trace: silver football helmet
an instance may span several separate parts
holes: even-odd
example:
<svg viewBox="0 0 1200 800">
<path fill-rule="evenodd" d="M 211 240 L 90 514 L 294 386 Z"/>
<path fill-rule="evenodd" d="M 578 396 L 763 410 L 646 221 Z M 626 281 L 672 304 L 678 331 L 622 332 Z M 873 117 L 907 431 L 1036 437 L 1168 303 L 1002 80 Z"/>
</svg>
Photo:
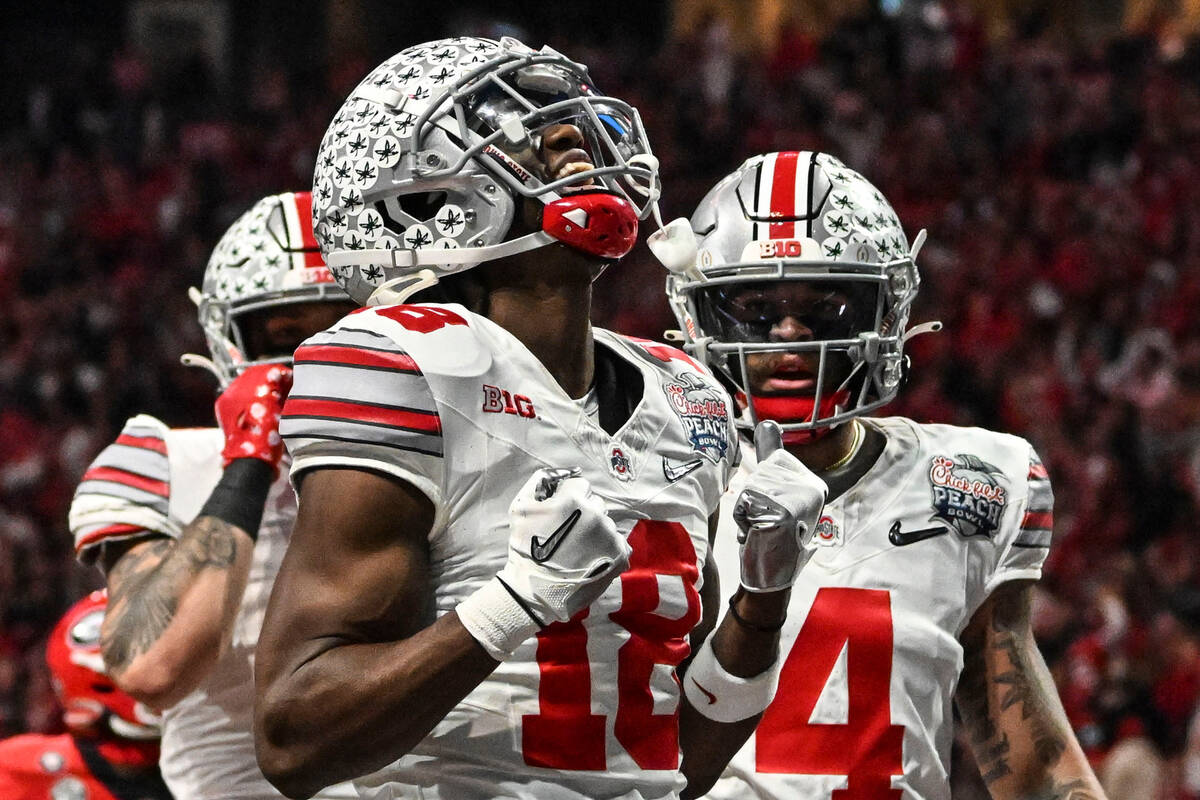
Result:
<svg viewBox="0 0 1200 800">
<path fill-rule="evenodd" d="M 902 381 L 905 339 L 939 324 L 905 330 L 920 281 L 915 258 L 924 237 L 923 230 L 911 249 L 895 213 L 883 195 L 862 176 L 831 155 L 813 152 L 778 152 L 752 157 L 710 190 L 690 219 L 699 246 L 693 263 L 668 275 L 666 290 L 686 348 L 738 388 L 746 410 L 738 425 L 751 430 L 761 417 L 777 419 L 788 431 L 805 431 L 810 437 L 892 401 Z M 817 354 L 812 397 L 756 397 L 749 391 L 747 355 L 771 352 Z M 791 312 L 803 315 L 810 335 L 802 341 L 772 341 L 772 325 L 790 312 L 780 282 L 803 282 L 813 288 L 812 300 Z"/>
<path fill-rule="evenodd" d="M 211 355 L 211 360 L 191 354 L 182 357 L 185 364 L 203 366 L 214 372 L 223 388 L 240 372 L 253 364 L 291 361 L 288 357 L 247 358 L 245 341 L 237 319 L 248 313 L 289 304 L 324 300 L 346 302 L 348 298 L 334 280 L 322 257 L 312 231 L 311 196 L 308 191 L 268 196 L 260 200 L 232 224 L 222 236 L 209 259 L 200 290 L 190 289 Z"/>
<path fill-rule="evenodd" d="M 400 52 L 371 72 L 342 104 L 320 144 L 313 184 L 313 219 L 317 239 L 336 279 L 359 304 L 397 302 L 449 274 L 558 241 L 601 258 L 620 258 L 634 245 L 638 221 L 656 209 L 659 194 L 658 163 L 652 154 L 637 111 L 622 100 L 598 94 L 584 66 L 547 47 L 536 51 L 515 40 L 460 37 L 417 45 Z M 564 164 L 550 175 L 537 160 L 544 130 L 557 123 L 573 124 L 582 132 L 587 160 Z M 523 197 L 544 203 L 542 229 L 519 236 L 509 235 Z"/>
</svg>

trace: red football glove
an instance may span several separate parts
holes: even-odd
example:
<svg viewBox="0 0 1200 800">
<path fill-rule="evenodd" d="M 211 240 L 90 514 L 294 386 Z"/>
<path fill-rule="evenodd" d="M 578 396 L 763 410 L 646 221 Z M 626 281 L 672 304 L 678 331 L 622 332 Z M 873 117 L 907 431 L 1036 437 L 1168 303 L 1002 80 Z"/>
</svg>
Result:
<svg viewBox="0 0 1200 800">
<path fill-rule="evenodd" d="M 222 452 L 224 466 L 228 467 L 231 461 L 242 458 L 254 458 L 267 462 L 278 476 L 278 464 L 283 454 L 283 443 L 278 430 L 283 403 L 292 385 L 292 368 L 279 364 L 262 364 L 245 369 L 222 393 L 215 403 L 216 417 L 225 436 L 225 446 Z"/>
</svg>

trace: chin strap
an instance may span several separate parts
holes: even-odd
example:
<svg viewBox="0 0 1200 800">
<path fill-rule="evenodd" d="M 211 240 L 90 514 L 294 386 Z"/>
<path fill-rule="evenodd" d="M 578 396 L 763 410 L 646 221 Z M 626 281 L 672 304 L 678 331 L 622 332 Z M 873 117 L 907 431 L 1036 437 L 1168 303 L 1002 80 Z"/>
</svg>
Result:
<svg viewBox="0 0 1200 800">
<path fill-rule="evenodd" d="M 188 367 L 196 367 L 206 370 L 216 377 L 220 391 L 224 390 L 231 381 L 230 377 L 224 375 L 213 360 L 203 355 L 188 353 L 180 355 L 180 363 Z M 230 354 L 235 364 L 245 360 L 238 349 L 228 338 L 221 338 L 221 344 Z M 203 301 L 203 293 L 194 286 L 188 288 L 188 297 L 199 309 Z"/>
<path fill-rule="evenodd" d="M 367 299 L 364 305 L 369 307 L 374 306 L 398 304 L 404 303 L 410 297 L 418 292 L 436 285 L 439 281 L 438 275 L 426 267 L 414 275 L 405 275 L 390 280 L 376 288 Z"/>
<path fill-rule="evenodd" d="M 497 260 L 559 242 L 581 252 L 604 259 L 617 259 L 627 254 L 636 242 L 638 228 L 637 213 L 629 201 L 611 192 L 581 192 L 561 197 L 545 204 L 542 223 L 543 229 L 514 239 L 483 247 L 451 248 L 337 250 L 327 254 L 326 261 L 331 270 L 343 267 L 383 264 L 396 268 L 410 268 L 420 266 L 440 266 L 451 272 L 487 261 Z"/>
<path fill-rule="evenodd" d="M 941 321 L 936 320 L 923 323 L 910 327 L 904 334 L 901 342 L 906 343 L 914 337 L 928 333 L 933 333 L 941 331 L 944 327 Z"/>
<path fill-rule="evenodd" d="M 216 365 L 210 358 L 199 354 L 185 353 L 180 356 L 180 363 L 185 366 L 202 368 L 215 376 L 222 390 L 227 384 Z"/>
<path fill-rule="evenodd" d="M 332 269 L 348 266 L 364 266 L 376 264 L 385 264 L 397 268 L 407 268 L 426 265 L 433 266 L 449 265 L 458 266 L 469 266 L 506 257 L 528 251 L 553 243 L 555 239 L 544 231 L 540 231 L 490 246 L 467 248 L 380 249 L 344 250 L 333 251 L 326 258 L 328 266 Z"/>
<path fill-rule="evenodd" d="M 703 280 L 703 275 L 697 266 L 698 242 L 689 222 L 686 218 L 678 218 L 664 225 L 656 202 L 652 208 L 655 219 L 660 228 L 648 237 L 647 245 L 653 254 L 667 270 L 673 274 L 687 277 L 693 280 Z"/>
</svg>

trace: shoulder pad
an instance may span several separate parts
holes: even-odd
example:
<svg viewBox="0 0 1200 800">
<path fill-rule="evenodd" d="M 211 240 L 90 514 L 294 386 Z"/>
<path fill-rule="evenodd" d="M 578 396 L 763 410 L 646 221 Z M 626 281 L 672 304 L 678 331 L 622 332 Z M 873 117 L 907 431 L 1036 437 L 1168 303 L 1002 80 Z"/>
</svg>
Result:
<svg viewBox="0 0 1200 800">
<path fill-rule="evenodd" d="M 378 346 L 400 349 L 425 373 L 463 376 L 480 374 L 490 367 L 497 343 L 488 341 L 489 335 L 487 321 L 457 304 L 398 304 L 359 309 L 346 317 L 332 330 L 325 332 L 367 348 Z"/>
<path fill-rule="evenodd" d="M 670 366 L 678 366 L 685 365 L 689 368 L 704 375 L 710 375 L 709 370 L 681 349 L 651 340 L 617 334 L 613 334 L 614 338 L 631 344 L 634 350 L 648 354 L 663 364 Z"/>
</svg>

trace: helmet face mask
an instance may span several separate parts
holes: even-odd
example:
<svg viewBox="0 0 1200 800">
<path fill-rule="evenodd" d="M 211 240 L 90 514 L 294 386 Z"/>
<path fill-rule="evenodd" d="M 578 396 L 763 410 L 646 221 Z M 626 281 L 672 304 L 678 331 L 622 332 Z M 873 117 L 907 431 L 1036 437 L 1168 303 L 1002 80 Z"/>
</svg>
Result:
<svg viewBox="0 0 1200 800">
<path fill-rule="evenodd" d="M 314 178 L 314 228 L 335 278 L 358 303 L 398 301 L 443 276 L 557 241 L 603 259 L 620 257 L 633 245 L 638 221 L 653 211 L 659 195 L 657 168 L 637 111 L 619 99 L 598 94 L 585 68 L 547 47 L 536 51 L 512 39 L 492 40 L 462 37 L 413 46 L 385 61 L 360 83 L 334 118 L 322 142 Z M 570 149 L 580 151 L 555 160 L 552 174 L 544 138 L 559 125 L 578 131 Z M 541 230 L 528 231 L 516 224 L 526 200 L 546 207 Z M 617 230 L 600 223 L 614 215 L 622 220 Z M 615 231 L 620 243 L 605 240 Z"/>
<path fill-rule="evenodd" d="M 307 191 L 269 196 L 259 201 L 232 224 L 215 247 L 207 265 L 200 292 L 192 295 L 197 302 L 199 319 L 211 353 L 211 366 L 224 387 L 242 370 L 259 363 L 291 363 L 291 353 L 249 353 L 241 321 L 293 304 L 326 301 L 348 303 L 348 299 L 336 284 L 322 258 L 311 229 L 311 197 Z"/>
<path fill-rule="evenodd" d="M 154 740 L 160 737 L 160 721 L 159 716 L 118 688 L 106 673 L 100 650 L 100 630 L 107 604 L 106 592 L 97 590 L 72 606 L 55 626 L 47 642 L 46 657 L 55 691 L 64 710 L 64 722 L 69 729 L 78 733 L 106 733 L 133 740 Z"/>
<path fill-rule="evenodd" d="M 805 432 L 810 439 L 893 400 L 901 382 L 905 328 L 920 279 L 899 221 L 884 197 L 860 175 L 827 154 L 791 152 L 753 157 L 709 192 L 691 219 L 699 241 L 698 263 L 690 275 L 671 274 L 666 282 L 670 303 L 682 329 L 686 349 L 705 361 L 730 383 L 747 409 L 738 424 L 748 430 L 763 416 L 779 420 L 785 432 Z M 784 353 L 812 379 L 787 385 L 805 385 L 805 389 L 764 389 L 762 370 L 781 360 Z M 787 332 L 778 327 L 785 318 L 793 321 Z"/>
</svg>

